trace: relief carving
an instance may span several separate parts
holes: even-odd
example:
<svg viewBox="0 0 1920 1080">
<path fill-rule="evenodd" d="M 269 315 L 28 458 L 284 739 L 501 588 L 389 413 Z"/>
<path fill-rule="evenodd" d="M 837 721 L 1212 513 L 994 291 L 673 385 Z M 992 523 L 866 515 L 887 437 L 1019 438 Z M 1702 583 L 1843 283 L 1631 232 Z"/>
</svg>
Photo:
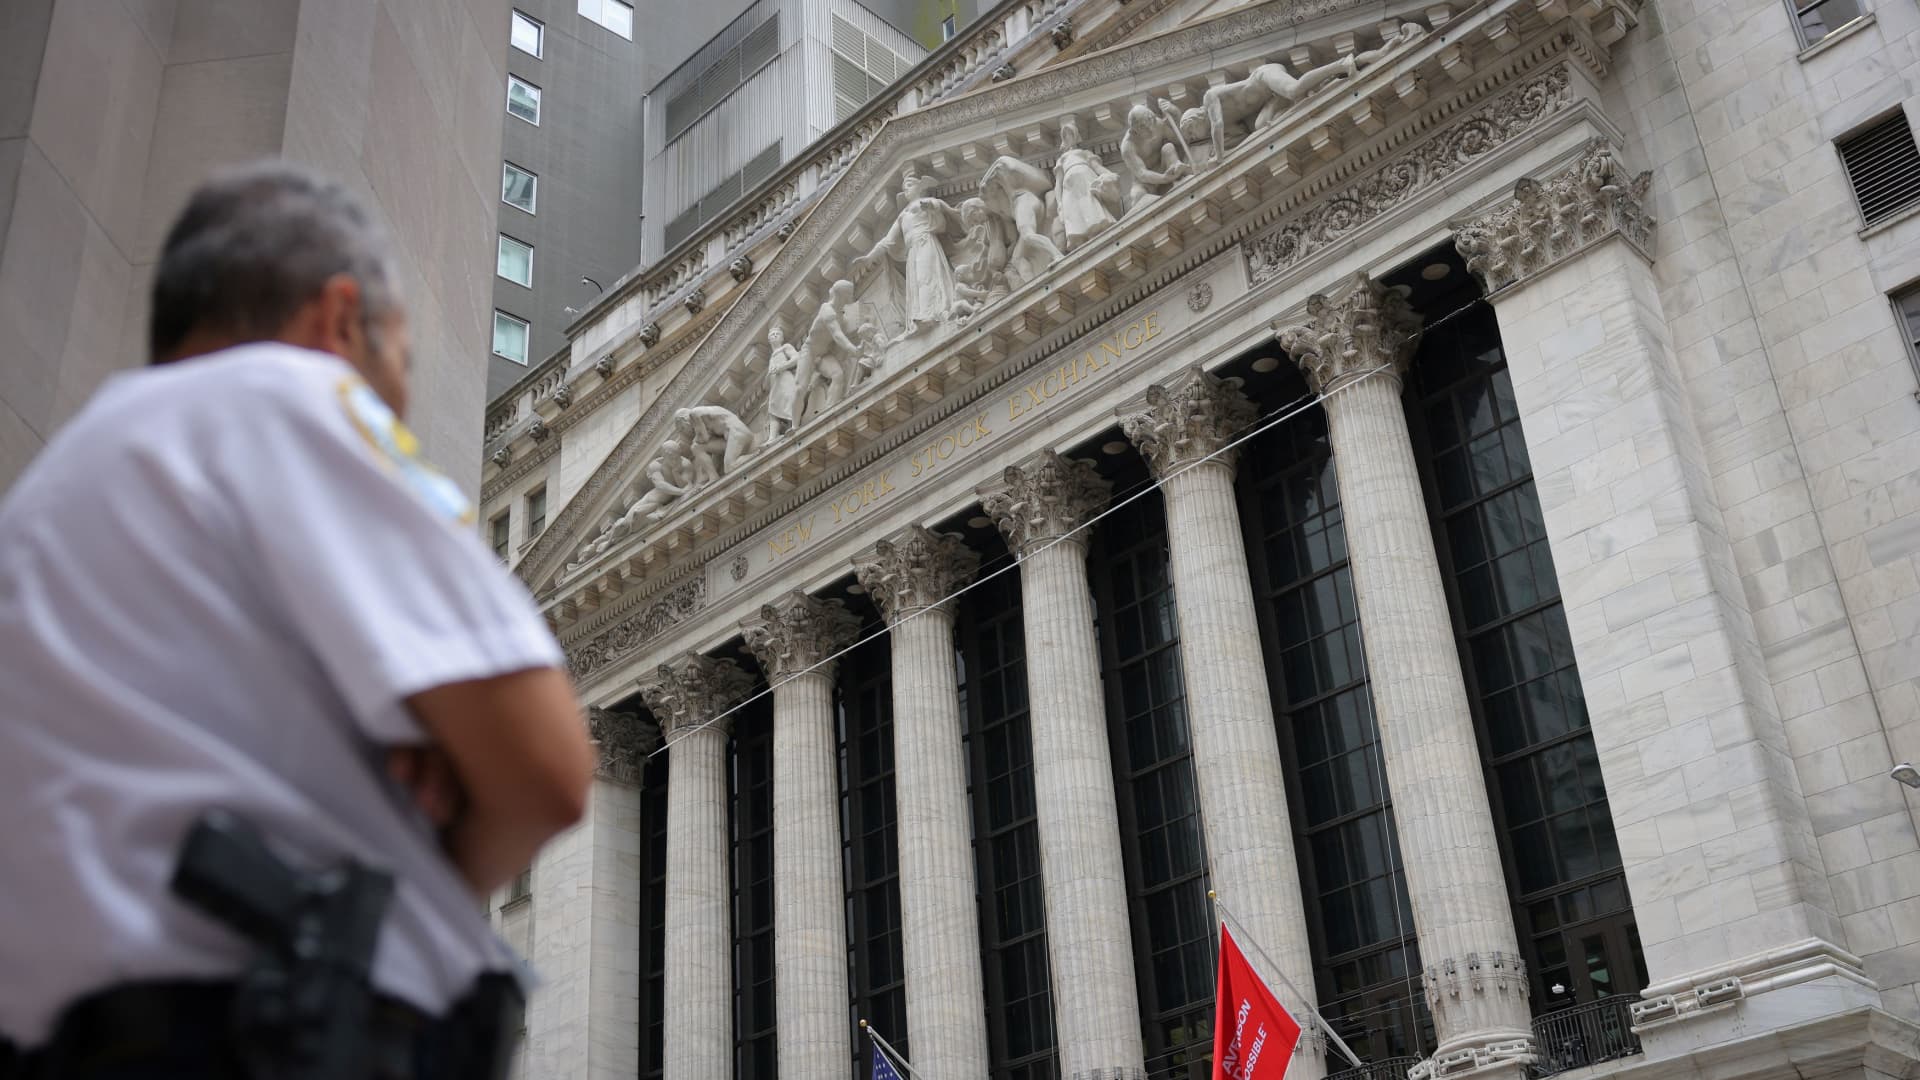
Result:
<svg viewBox="0 0 1920 1080">
<path fill-rule="evenodd" d="M 1317 198 L 1309 209 L 1241 245 L 1251 285 L 1262 284 L 1487 154 L 1567 102 L 1571 80 L 1566 65 L 1555 65 L 1476 109 L 1444 131 L 1395 158 L 1345 188 Z"/>
<path fill-rule="evenodd" d="M 1061 122 L 1059 130 L 1060 153 L 1054 166 L 1053 205 L 1057 208 L 1053 230 L 1057 248 L 1069 253 L 1113 225 L 1122 211 L 1121 188 L 1118 176 L 1107 168 L 1094 151 L 1081 147 L 1077 122 L 1070 116 Z"/>
<path fill-rule="evenodd" d="M 768 426 L 766 440 L 770 444 L 783 438 L 793 430 L 799 418 L 798 372 L 802 351 L 786 343 L 784 329 L 776 324 L 768 330 L 767 389 Z"/>
<path fill-rule="evenodd" d="M 850 266 L 857 277 L 864 277 L 884 257 L 901 265 L 905 283 L 903 305 L 907 326 L 901 337 L 963 319 L 974 309 L 960 294 L 945 243 L 946 236 L 961 232 L 959 210 L 932 193 L 933 181 L 909 168 L 904 174 L 900 210 L 888 231 L 868 252 L 855 258 Z"/>
<path fill-rule="evenodd" d="M 1009 288 L 1015 289 L 1043 275 L 1063 255 L 1051 236 L 1049 203 L 1054 181 L 1045 172 L 1018 158 L 1003 155 L 992 162 L 981 180 L 982 197 L 989 210 L 1011 226 L 1015 240 L 1009 254 L 1007 270 Z"/>
<path fill-rule="evenodd" d="M 1588 144 L 1577 161 L 1543 181 L 1525 177 L 1516 183 L 1512 200 L 1482 217 L 1465 222 L 1456 232 L 1456 246 L 1490 293 L 1527 279 L 1617 231 L 1644 253 L 1649 251 L 1654 225 L 1643 205 L 1652 174 L 1629 175 L 1605 140 L 1596 138 Z"/>
<path fill-rule="evenodd" d="M 1191 151 L 1180 131 L 1178 113 L 1171 102 L 1161 98 L 1159 115 L 1144 104 L 1136 104 L 1129 110 L 1126 129 L 1119 146 L 1120 159 L 1130 176 L 1127 200 L 1129 214 L 1152 203 L 1170 187 L 1193 172 Z"/>
<path fill-rule="evenodd" d="M 569 673 L 577 681 L 585 680 L 636 651 L 646 643 L 688 618 L 702 606 L 705 596 L 705 577 L 697 576 L 670 590 L 640 611 L 584 641 L 573 644 L 567 651 Z"/>
<path fill-rule="evenodd" d="M 1208 139 L 1210 160 L 1217 161 L 1227 150 L 1227 139 L 1244 125 L 1246 138 L 1279 119 L 1326 83 L 1338 77 L 1351 77 L 1396 50 L 1410 47 L 1426 36 L 1425 28 L 1409 21 L 1387 36 L 1380 47 L 1343 57 L 1337 61 L 1293 75 L 1282 62 L 1270 62 L 1256 66 L 1244 79 L 1210 87 L 1203 96 L 1202 105 L 1185 113 L 1181 121 L 1182 131 L 1189 141 Z"/>
</svg>

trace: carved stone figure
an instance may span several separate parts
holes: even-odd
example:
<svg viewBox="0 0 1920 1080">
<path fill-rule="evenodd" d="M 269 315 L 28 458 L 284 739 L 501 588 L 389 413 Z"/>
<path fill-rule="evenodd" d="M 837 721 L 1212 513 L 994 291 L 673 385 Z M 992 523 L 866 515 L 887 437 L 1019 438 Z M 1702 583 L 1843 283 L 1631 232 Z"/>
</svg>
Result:
<svg viewBox="0 0 1920 1080">
<path fill-rule="evenodd" d="M 1045 172 L 1018 158 L 1004 156 L 994 160 L 980 182 L 983 198 L 990 212 L 1012 224 L 1015 240 L 1009 252 L 1007 271 L 1009 288 L 1016 288 L 1040 276 L 1063 256 L 1051 237 L 1048 206 L 1054 182 Z"/>
<path fill-rule="evenodd" d="M 695 483 L 694 471 L 683 442 L 670 438 L 664 442 L 646 467 L 645 474 L 651 486 L 620 518 L 630 528 L 642 520 L 651 522 L 663 517 L 668 504 L 688 493 Z"/>
<path fill-rule="evenodd" d="M 1137 104 L 1129 110 L 1126 129 L 1119 146 L 1120 159 L 1130 175 L 1126 209 L 1131 212 L 1151 203 L 1172 185 L 1192 172 L 1192 166 L 1184 139 L 1180 135 L 1176 121 L 1156 113 L 1144 104 Z M 1170 111 L 1173 106 L 1163 100 L 1162 105 Z"/>
<path fill-rule="evenodd" d="M 1061 150 L 1054 167 L 1055 184 L 1053 190 L 1057 213 L 1055 231 L 1061 249 L 1069 253 L 1114 224 L 1122 210 L 1120 181 L 1117 175 L 1107 168 L 1096 153 L 1080 146 L 1077 123 L 1071 116 L 1061 122 L 1059 137 Z"/>
<path fill-rule="evenodd" d="M 796 425 L 841 401 L 864 369 L 870 370 L 878 361 L 877 327 L 855 325 L 850 319 L 855 286 L 844 278 L 830 285 L 827 299 L 819 306 L 803 341 L 796 372 Z"/>
<path fill-rule="evenodd" d="M 958 211 L 966 234 L 956 247 L 954 270 L 961 294 L 978 308 L 997 300 L 1008 292 L 1005 273 L 1009 258 L 1011 221 L 995 217 L 982 197 L 973 197 L 963 201 Z"/>
<path fill-rule="evenodd" d="M 785 437 L 799 422 L 801 413 L 798 390 L 798 370 L 801 359 L 801 350 L 785 342 L 783 329 L 776 325 L 769 329 L 767 340 L 770 348 L 767 365 L 768 405 L 768 429 L 766 438 L 769 443 Z"/>
<path fill-rule="evenodd" d="M 1182 115 L 1181 131 L 1189 141 L 1205 136 L 1210 139 L 1209 158 L 1216 162 L 1225 151 L 1229 130 L 1250 120 L 1252 130 L 1272 123 L 1327 82 L 1341 76 L 1352 77 L 1391 51 L 1409 46 L 1426 35 L 1425 28 L 1409 21 L 1387 36 L 1380 47 L 1353 54 L 1294 76 L 1283 63 L 1273 62 L 1256 66 L 1245 79 L 1208 88 L 1200 107 Z"/>
<path fill-rule="evenodd" d="M 891 228 L 867 253 L 854 259 L 851 266 L 857 276 L 864 276 L 884 255 L 902 264 L 905 281 L 905 313 L 910 334 L 925 327 L 966 318 L 973 306 L 960 296 L 943 238 L 958 230 L 959 212 L 944 200 L 931 194 L 932 180 L 909 170 L 904 177 L 901 208 Z"/>
<path fill-rule="evenodd" d="M 697 485 L 711 483 L 735 469 L 742 458 L 751 453 L 756 444 L 750 428 L 728 409 L 715 405 L 702 405 L 675 411 L 675 435 L 684 440 Z"/>
</svg>

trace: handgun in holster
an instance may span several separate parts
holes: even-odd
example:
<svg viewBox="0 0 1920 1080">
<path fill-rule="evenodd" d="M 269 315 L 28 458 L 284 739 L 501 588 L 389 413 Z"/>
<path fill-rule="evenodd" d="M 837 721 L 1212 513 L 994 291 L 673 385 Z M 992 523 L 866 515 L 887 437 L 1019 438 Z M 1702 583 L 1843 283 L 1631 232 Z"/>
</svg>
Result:
<svg viewBox="0 0 1920 1080">
<path fill-rule="evenodd" d="M 370 1035 L 377 1000 L 371 982 L 372 961 L 381 924 L 395 887 L 391 874 L 348 861 L 312 872 L 297 871 L 272 852 L 254 827 L 230 812 L 215 810 L 196 821 L 184 843 L 172 882 L 173 892 L 248 939 L 258 950 L 236 988 L 232 1029 L 235 1048 L 251 1075 L 286 1080 L 337 1080 L 377 1076 L 376 1046 Z"/>
</svg>

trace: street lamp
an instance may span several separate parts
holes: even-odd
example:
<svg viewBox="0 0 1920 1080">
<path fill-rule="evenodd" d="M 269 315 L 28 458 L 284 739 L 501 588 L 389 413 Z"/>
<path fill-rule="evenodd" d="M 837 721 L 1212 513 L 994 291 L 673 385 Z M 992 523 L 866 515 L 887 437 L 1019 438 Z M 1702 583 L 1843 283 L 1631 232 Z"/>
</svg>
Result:
<svg viewBox="0 0 1920 1080">
<path fill-rule="evenodd" d="M 1909 787 L 1920 788 L 1920 769 L 1910 762 L 1904 761 L 1893 767 L 1890 773 L 1891 778 Z"/>
</svg>

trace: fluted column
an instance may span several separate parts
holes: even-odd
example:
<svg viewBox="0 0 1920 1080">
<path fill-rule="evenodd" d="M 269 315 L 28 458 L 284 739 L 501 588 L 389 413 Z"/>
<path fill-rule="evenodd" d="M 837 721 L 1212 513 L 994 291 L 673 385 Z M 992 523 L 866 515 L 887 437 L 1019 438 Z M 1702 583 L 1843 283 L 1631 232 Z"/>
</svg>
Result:
<svg viewBox="0 0 1920 1080">
<path fill-rule="evenodd" d="M 1309 1002 L 1314 994 L 1311 954 L 1277 736 L 1233 482 L 1235 453 L 1216 453 L 1252 423 L 1256 411 L 1243 394 L 1195 367 L 1164 386 L 1149 386 L 1145 410 L 1122 416 L 1122 426 L 1162 483 L 1168 520 L 1171 569 L 1178 615 L 1191 742 L 1213 885 L 1256 943 Z M 1289 1075 L 1302 1080 L 1324 1073 L 1318 1039 L 1303 1039 Z M 1285 991 L 1275 988 L 1284 1003 L 1293 1003 Z"/>
<path fill-rule="evenodd" d="M 940 601 L 973 577 L 979 558 L 954 534 L 938 534 L 916 525 L 855 558 L 856 573 L 890 623 L 897 834 L 907 1021 L 914 1069 L 926 1077 L 984 1077 L 988 1072 L 983 975 L 957 678 L 954 662 L 952 605 Z"/>
<path fill-rule="evenodd" d="M 1324 400 L 1345 523 L 1350 564 L 1377 722 L 1438 1045 L 1433 1064 L 1444 1074 L 1522 1059 L 1531 1051 L 1528 992 L 1471 714 L 1422 488 L 1401 401 L 1401 375 L 1419 335 L 1419 319 L 1400 294 L 1358 273 L 1333 297 L 1313 295 L 1305 322 L 1280 328 L 1278 337 Z"/>
<path fill-rule="evenodd" d="M 1060 1074 L 1068 1080 L 1120 1080 L 1143 1076 L 1144 1062 L 1126 890 L 1091 593 L 1086 569 L 1086 531 L 1074 532 L 1108 504 L 1110 487 L 1089 462 L 1063 459 L 1049 450 L 1020 466 L 1007 469 L 1000 484 L 981 490 L 984 507 L 1019 557 L 1036 808 Z"/>
<path fill-rule="evenodd" d="M 664 1072 L 673 1077 L 726 1076 L 732 1075 L 731 956 L 725 751 L 732 721 L 715 719 L 749 692 L 754 680 L 732 662 L 689 653 L 639 681 L 639 691 L 660 724 L 669 749 L 669 772 L 665 938 Z"/>
<path fill-rule="evenodd" d="M 773 696 L 774 946 L 778 1060 L 783 1075 L 804 1078 L 842 1076 L 853 1051 L 847 1013 L 849 994 L 833 692 L 836 663 L 827 659 L 853 641 L 859 622 L 839 601 L 820 600 L 795 591 L 742 624 L 747 644 L 766 674 Z"/>
</svg>

